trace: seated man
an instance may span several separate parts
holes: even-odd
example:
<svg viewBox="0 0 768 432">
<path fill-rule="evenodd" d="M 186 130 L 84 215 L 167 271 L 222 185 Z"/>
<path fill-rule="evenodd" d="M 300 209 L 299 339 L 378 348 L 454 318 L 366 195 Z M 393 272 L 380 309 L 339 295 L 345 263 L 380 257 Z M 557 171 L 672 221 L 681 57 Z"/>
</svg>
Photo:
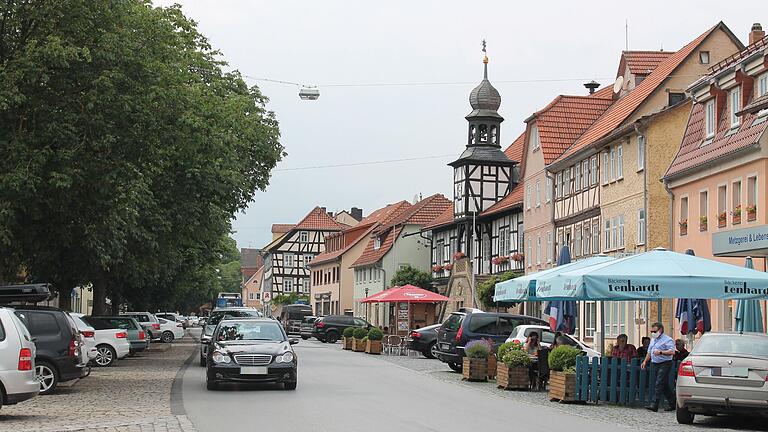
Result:
<svg viewBox="0 0 768 432">
<path fill-rule="evenodd" d="M 677 339 L 675 342 L 675 348 L 676 350 L 673 359 L 676 361 L 681 361 L 685 359 L 689 355 L 689 351 L 685 348 L 685 342 L 681 339 Z"/>
<path fill-rule="evenodd" d="M 628 363 L 632 359 L 636 357 L 638 353 L 634 345 L 628 343 L 628 336 L 625 334 L 621 334 L 616 338 L 616 343 L 613 348 L 611 353 L 611 357 L 622 359 L 626 359 Z"/>
<path fill-rule="evenodd" d="M 641 341 L 641 345 L 642 346 L 637 349 L 637 357 L 644 360 L 648 352 L 648 348 L 650 344 L 651 340 L 650 337 L 644 336 L 646 337 L 642 337 Z"/>
</svg>

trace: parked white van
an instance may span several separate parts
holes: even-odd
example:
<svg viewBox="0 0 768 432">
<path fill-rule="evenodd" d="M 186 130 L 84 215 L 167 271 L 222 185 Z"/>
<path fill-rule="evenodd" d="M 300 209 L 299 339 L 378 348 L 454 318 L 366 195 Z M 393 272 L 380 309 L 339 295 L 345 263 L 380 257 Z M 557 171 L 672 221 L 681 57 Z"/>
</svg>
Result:
<svg viewBox="0 0 768 432">
<path fill-rule="evenodd" d="M 12 405 L 27 400 L 39 394 L 40 384 L 36 377 L 34 361 L 36 349 L 29 332 L 25 326 L 16 316 L 12 308 L 0 307 L 0 382 L 2 386 L 0 390 L 0 404 Z"/>
</svg>

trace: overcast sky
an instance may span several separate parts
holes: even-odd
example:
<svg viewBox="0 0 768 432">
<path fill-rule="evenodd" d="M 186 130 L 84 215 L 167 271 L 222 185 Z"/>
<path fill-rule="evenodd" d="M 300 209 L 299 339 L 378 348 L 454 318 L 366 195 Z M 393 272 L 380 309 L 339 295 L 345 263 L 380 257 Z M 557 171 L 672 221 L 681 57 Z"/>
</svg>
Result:
<svg viewBox="0 0 768 432">
<path fill-rule="evenodd" d="M 248 210 L 234 221 L 234 236 L 240 247 L 262 247 L 271 240 L 270 228 L 272 223 L 296 223 L 317 204 L 333 212 L 358 206 L 366 213 L 400 199 L 412 200 L 416 194 L 452 193 L 452 169 L 445 164 L 460 154 L 465 146 L 469 91 L 482 79 L 481 39 L 488 39 L 489 77 L 501 94 L 502 140 L 509 145 L 525 127 L 522 120 L 560 94 L 587 94 L 582 84 L 592 78 L 605 85 L 613 82 L 625 40 L 625 19 L 629 26 L 629 49 L 676 50 L 722 19 L 744 43 L 753 21 L 768 24 L 768 13 L 760 1 L 738 3 L 739 8 L 723 8 L 723 1 L 656 1 L 636 2 L 551 0 L 544 2 L 480 1 L 305 1 L 205 0 L 174 1 L 156 0 L 156 4 L 182 3 L 185 14 L 192 18 L 232 67 L 251 77 L 319 85 L 321 95 L 318 101 L 301 101 L 295 86 L 252 80 L 270 99 L 269 108 L 276 113 L 288 156 L 277 166 L 267 190 L 256 194 Z M 429 157 L 428 159 L 347 167 L 291 170 L 306 167 Z M 333 86 L 339 84 L 458 83 L 449 85 Z"/>
</svg>

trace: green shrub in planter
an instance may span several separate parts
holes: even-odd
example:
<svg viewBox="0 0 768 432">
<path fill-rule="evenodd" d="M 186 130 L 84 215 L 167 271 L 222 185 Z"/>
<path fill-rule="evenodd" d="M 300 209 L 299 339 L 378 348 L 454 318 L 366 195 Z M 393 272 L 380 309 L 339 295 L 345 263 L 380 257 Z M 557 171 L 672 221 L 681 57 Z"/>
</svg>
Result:
<svg viewBox="0 0 768 432">
<path fill-rule="evenodd" d="M 554 371 L 564 371 L 576 365 L 576 359 L 581 353 L 580 349 L 570 346 L 563 345 L 557 347 L 550 352 L 548 359 L 550 369 Z"/>
<path fill-rule="evenodd" d="M 516 341 L 506 342 L 499 346 L 497 353 L 497 359 L 502 362 L 506 354 L 510 351 L 515 350 L 522 351 L 523 346 L 520 342 Z"/>
<path fill-rule="evenodd" d="M 345 329 L 344 328 L 343 335 L 346 338 L 352 338 L 354 333 L 355 327 L 349 327 Z"/>
<path fill-rule="evenodd" d="M 383 331 L 377 328 L 374 327 L 369 330 L 367 338 L 370 340 L 373 341 L 379 341 L 383 339 Z"/>
<path fill-rule="evenodd" d="M 356 339 L 361 340 L 365 338 L 367 336 L 368 332 L 365 328 L 355 328 L 353 332 L 353 337 Z"/>
<path fill-rule="evenodd" d="M 527 367 L 531 365 L 532 361 L 529 355 L 525 352 L 521 350 L 512 349 L 512 350 L 507 351 L 501 359 L 503 363 L 510 367 Z"/>
<path fill-rule="evenodd" d="M 488 358 L 490 354 L 490 348 L 487 342 L 482 340 L 473 340 L 466 344 L 465 349 L 465 353 L 467 357 L 472 358 Z"/>
<path fill-rule="evenodd" d="M 362 339 L 363 344 L 364 343 L 366 343 L 369 339 L 367 335 Z"/>
</svg>

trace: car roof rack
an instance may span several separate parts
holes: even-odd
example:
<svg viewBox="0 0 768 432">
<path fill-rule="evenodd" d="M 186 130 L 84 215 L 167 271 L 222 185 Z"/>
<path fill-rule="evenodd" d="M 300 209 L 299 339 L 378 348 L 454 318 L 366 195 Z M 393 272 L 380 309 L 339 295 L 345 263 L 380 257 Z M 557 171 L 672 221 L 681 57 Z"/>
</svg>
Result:
<svg viewBox="0 0 768 432">
<path fill-rule="evenodd" d="M 52 293 L 50 289 L 50 284 L 43 283 L 39 284 L 4 285 L 0 286 L 0 304 L 7 304 L 13 302 L 35 303 L 52 299 Z"/>
</svg>

